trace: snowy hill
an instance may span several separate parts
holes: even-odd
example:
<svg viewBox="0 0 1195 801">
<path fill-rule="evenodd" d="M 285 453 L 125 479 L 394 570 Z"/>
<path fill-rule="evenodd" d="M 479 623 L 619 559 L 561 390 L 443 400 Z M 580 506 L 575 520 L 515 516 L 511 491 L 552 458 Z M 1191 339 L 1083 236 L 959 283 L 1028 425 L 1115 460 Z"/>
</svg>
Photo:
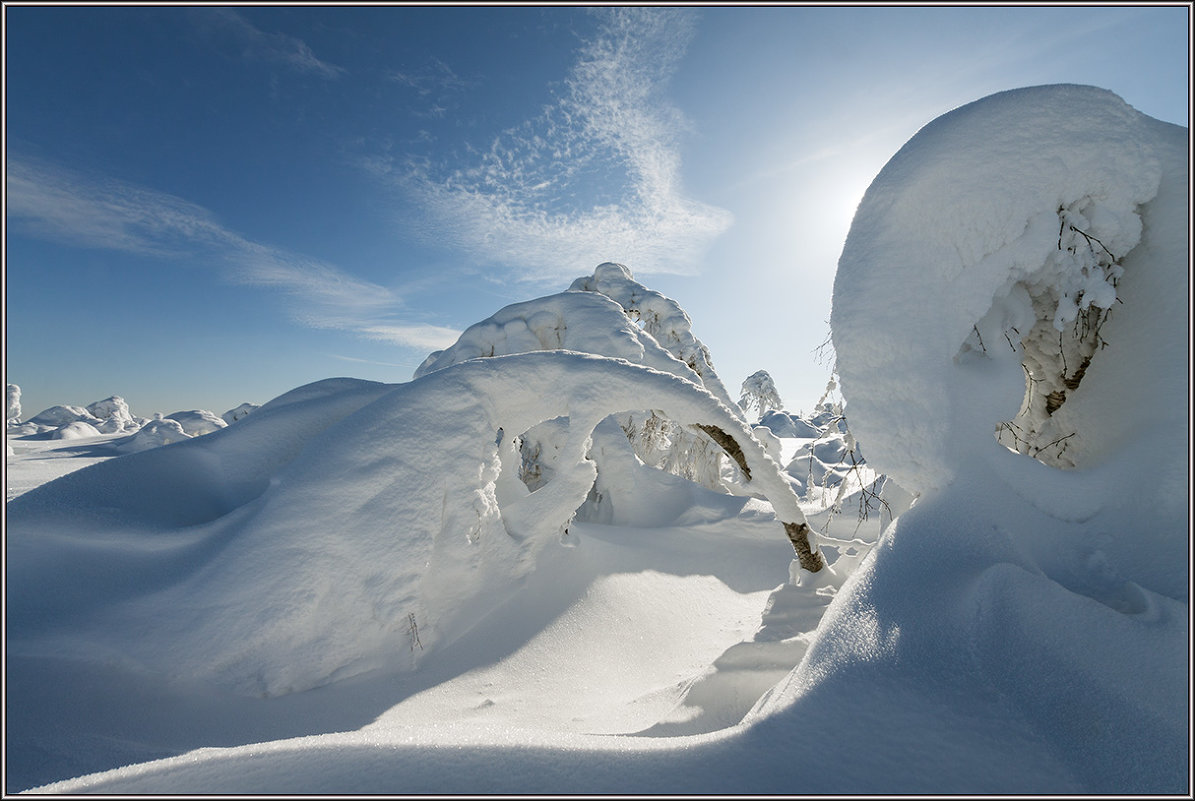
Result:
<svg viewBox="0 0 1195 801">
<path fill-rule="evenodd" d="M 7 504 L 7 789 L 60 793 L 1181 793 L 1189 790 L 1189 587 L 1186 442 L 1186 318 L 1188 190 L 1186 130 L 1146 118 L 1103 89 L 1054 85 L 1001 93 L 953 111 L 924 127 L 877 176 L 859 208 L 839 265 L 831 324 L 843 399 L 804 417 L 773 409 L 754 422 L 729 397 L 684 310 L 609 263 L 561 293 L 504 308 L 425 361 L 414 380 L 396 385 L 337 378 L 298 388 L 212 432 L 98 462 L 25 492 Z"/>
</svg>

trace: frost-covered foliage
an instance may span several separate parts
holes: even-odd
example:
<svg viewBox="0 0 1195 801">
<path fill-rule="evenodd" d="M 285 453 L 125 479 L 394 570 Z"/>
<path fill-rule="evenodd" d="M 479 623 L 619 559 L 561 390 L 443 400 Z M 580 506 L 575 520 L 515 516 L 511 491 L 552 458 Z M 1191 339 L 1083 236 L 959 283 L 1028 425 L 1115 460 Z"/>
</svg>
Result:
<svg viewBox="0 0 1195 801">
<path fill-rule="evenodd" d="M 737 413 L 711 363 L 706 347 L 692 335 L 689 317 L 675 301 L 634 281 L 629 270 L 623 265 L 605 263 L 597 267 L 593 276 L 577 279 L 568 292 L 506 306 L 491 317 L 469 327 L 450 348 L 430 354 L 415 373 L 416 378 L 465 360 L 544 350 L 570 350 L 626 360 L 686 378 L 704 388 Z M 709 488 L 722 488 L 725 480 L 734 481 L 733 465 L 725 475 L 722 449 L 707 434 L 676 424 L 656 409 L 639 409 L 621 413 L 618 423 L 638 458 L 649 464 Z M 553 423 L 521 435 L 524 480 L 533 488 L 545 472 L 552 472 L 552 457 L 566 428 Z M 614 428 L 602 427 L 596 436 L 615 434 Z"/>
<path fill-rule="evenodd" d="M 779 393 L 771 376 L 766 370 L 760 370 L 747 377 L 742 385 L 738 404 L 743 411 L 748 414 L 753 410 L 757 410 L 761 417 L 770 411 L 783 409 L 783 405 Z"/>
<path fill-rule="evenodd" d="M 21 391 L 19 386 L 14 384 L 7 384 L 6 393 L 6 403 L 7 407 L 6 416 L 7 425 L 19 424 L 21 415 L 21 406 L 20 401 Z"/>
<path fill-rule="evenodd" d="M 260 407 L 260 405 L 246 402 L 241 404 L 236 407 L 225 412 L 220 418 L 227 424 L 231 424 L 253 412 Z"/>
</svg>

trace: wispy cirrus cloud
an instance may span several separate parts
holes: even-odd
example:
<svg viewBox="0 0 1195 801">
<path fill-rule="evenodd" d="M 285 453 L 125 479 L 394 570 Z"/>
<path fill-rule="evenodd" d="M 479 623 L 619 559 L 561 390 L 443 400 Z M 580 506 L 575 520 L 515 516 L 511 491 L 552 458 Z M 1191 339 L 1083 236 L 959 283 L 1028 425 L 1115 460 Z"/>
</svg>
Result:
<svg viewBox="0 0 1195 801">
<path fill-rule="evenodd" d="M 401 325 L 392 323 L 364 326 L 358 331 L 361 335 L 371 339 L 431 350 L 443 349 L 452 345 L 462 332 L 456 329 L 426 324 Z"/>
<path fill-rule="evenodd" d="M 12 228 L 40 238 L 79 247 L 104 249 L 164 258 L 201 259 L 222 265 L 226 277 L 239 283 L 273 288 L 287 297 L 293 319 L 312 327 L 349 331 L 367 339 L 380 339 L 411 348 L 443 347 L 458 333 L 450 329 L 396 322 L 402 300 L 387 288 L 352 276 L 334 265 L 250 240 L 220 224 L 211 211 L 175 196 L 101 176 L 87 175 L 39 160 L 22 159 L 10 155 L 7 165 L 7 217 Z"/>
<path fill-rule="evenodd" d="M 338 77 L 346 72 L 344 68 L 329 63 L 318 58 L 303 40 L 281 33 L 268 33 L 260 30 L 234 9 L 225 7 L 191 8 L 191 14 L 209 34 L 217 35 L 236 45 L 244 58 L 280 64 L 296 71 L 315 75 L 327 79 Z"/>
<path fill-rule="evenodd" d="M 691 12 L 687 9 L 628 7 L 597 10 L 602 16 L 597 36 L 583 46 L 557 100 L 532 120 L 495 138 L 485 149 L 474 149 L 466 166 L 458 167 L 428 159 L 408 162 L 402 169 L 380 162 L 408 188 L 428 214 L 426 235 L 451 243 L 482 260 L 511 266 L 519 277 L 556 278 L 579 274 L 606 260 L 622 261 L 643 272 L 692 273 L 699 255 L 733 222 L 730 213 L 687 196 L 682 189 L 678 136 L 685 128 L 684 116 L 665 100 L 664 88 L 694 34 Z"/>
</svg>

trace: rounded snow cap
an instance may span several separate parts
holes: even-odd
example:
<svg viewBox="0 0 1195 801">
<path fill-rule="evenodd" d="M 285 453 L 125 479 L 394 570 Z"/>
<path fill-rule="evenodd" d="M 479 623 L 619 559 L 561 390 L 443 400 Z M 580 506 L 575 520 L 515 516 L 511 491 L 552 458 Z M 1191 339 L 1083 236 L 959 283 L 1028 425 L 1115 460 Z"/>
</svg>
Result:
<svg viewBox="0 0 1195 801">
<path fill-rule="evenodd" d="M 1118 346 L 1116 359 L 1149 362 L 1148 354 L 1128 351 L 1130 323 L 1156 330 L 1159 338 L 1185 339 L 1182 321 L 1135 319 L 1164 297 L 1131 299 L 1130 295 L 1158 282 L 1151 271 L 1181 269 L 1173 278 L 1185 286 L 1185 261 L 1159 260 L 1140 244 L 1157 216 L 1150 216 L 1167 170 L 1180 176 L 1169 155 L 1173 128 L 1137 112 L 1112 92 L 1090 86 L 1056 85 L 1005 91 L 950 111 L 923 127 L 883 168 L 861 201 L 842 252 L 835 280 L 831 326 L 838 371 L 852 430 L 868 447 L 871 464 L 915 492 L 946 485 L 975 454 L 1015 450 L 1057 467 L 1082 467 L 1100 460 L 1111 429 L 1081 415 L 1097 392 L 1117 393 L 1102 343 Z M 1143 375 L 1136 379 L 1155 382 L 1163 377 Z"/>
<path fill-rule="evenodd" d="M 594 278 L 599 281 L 607 281 L 621 279 L 629 280 L 634 278 L 630 269 L 623 264 L 611 262 L 605 262 L 595 267 Z"/>
</svg>

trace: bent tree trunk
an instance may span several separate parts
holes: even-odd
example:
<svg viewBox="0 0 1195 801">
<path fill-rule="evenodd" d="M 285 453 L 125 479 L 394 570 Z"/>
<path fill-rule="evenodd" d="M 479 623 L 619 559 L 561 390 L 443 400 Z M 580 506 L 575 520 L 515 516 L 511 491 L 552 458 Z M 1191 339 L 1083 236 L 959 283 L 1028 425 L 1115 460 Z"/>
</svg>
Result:
<svg viewBox="0 0 1195 801">
<path fill-rule="evenodd" d="M 826 566 L 824 558 L 820 552 L 813 550 L 809 537 L 811 530 L 803 518 L 798 522 L 781 521 L 802 568 L 811 573 L 816 573 Z M 741 446 L 738 442 L 725 431 L 716 426 L 698 423 L 694 426 L 704 432 L 728 454 L 736 463 L 746 479 L 751 482 L 752 474 Z"/>
</svg>

